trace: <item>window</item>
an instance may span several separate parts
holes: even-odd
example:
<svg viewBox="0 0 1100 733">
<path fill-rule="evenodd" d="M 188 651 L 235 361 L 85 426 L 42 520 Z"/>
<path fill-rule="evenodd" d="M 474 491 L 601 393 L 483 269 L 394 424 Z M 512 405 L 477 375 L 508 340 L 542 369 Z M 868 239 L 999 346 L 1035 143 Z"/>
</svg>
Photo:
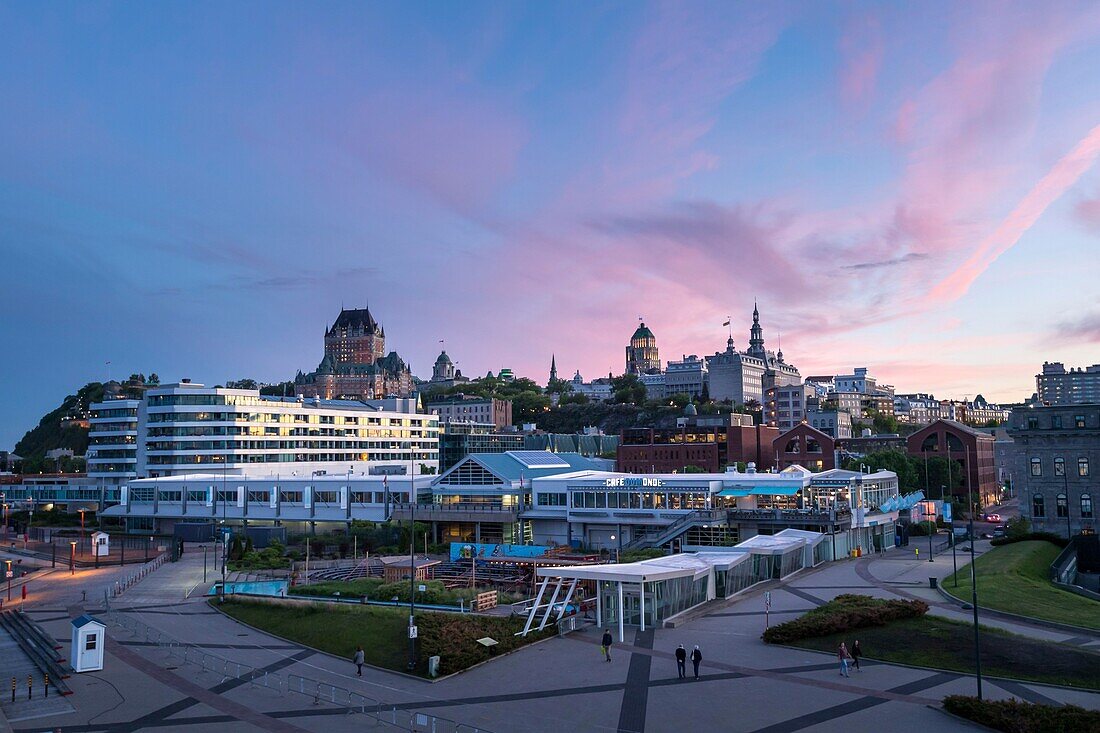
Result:
<svg viewBox="0 0 1100 733">
<path fill-rule="evenodd" d="M 97 646 L 97 634 L 92 634 L 86 635 L 85 646 L 85 651 L 92 651 L 96 650 Z"/>
<path fill-rule="evenodd" d="M 1062 415 L 1052 415 L 1051 418 L 1051 427 L 1054 429 L 1062 429 Z"/>
<path fill-rule="evenodd" d="M 1038 429 L 1038 418 L 1030 415 L 1027 419 L 1027 429 Z"/>
<path fill-rule="evenodd" d="M 1044 497 L 1040 494 L 1036 494 L 1033 496 L 1032 509 L 1032 518 L 1045 518 L 1045 502 Z"/>
<path fill-rule="evenodd" d="M 1074 416 L 1075 428 L 1086 428 L 1085 421 L 1085 417 L 1082 413 Z"/>
<path fill-rule="evenodd" d="M 1087 457 L 1080 457 L 1078 460 L 1078 472 L 1079 476 L 1084 477 L 1089 476 L 1089 462 Z"/>
<path fill-rule="evenodd" d="M 1065 476 L 1065 463 L 1064 458 L 1060 457 L 1054 458 L 1054 476 Z"/>
<path fill-rule="evenodd" d="M 1059 518 L 1068 518 L 1068 502 L 1066 494 L 1058 494 L 1056 498 L 1056 516 Z"/>
<path fill-rule="evenodd" d="M 1081 495 L 1080 501 L 1081 517 L 1084 518 L 1091 519 L 1093 516 L 1091 496 L 1087 493 Z"/>
<path fill-rule="evenodd" d="M 1030 458 L 1030 472 L 1031 476 L 1042 476 L 1042 472 L 1041 459 L 1037 457 Z"/>
</svg>

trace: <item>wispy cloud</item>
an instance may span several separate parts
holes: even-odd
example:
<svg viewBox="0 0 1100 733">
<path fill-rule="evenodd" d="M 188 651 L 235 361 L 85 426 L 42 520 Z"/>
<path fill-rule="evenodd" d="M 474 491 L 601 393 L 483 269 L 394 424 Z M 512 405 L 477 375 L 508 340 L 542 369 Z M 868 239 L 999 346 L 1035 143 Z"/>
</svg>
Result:
<svg viewBox="0 0 1100 733">
<path fill-rule="evenodd" d="M 1100 309 L 1095 309 L 1076 318 L 1064 321 L 1059 325 L 1059 335 L 1073 339 L 1079 339 L 1089 344 L 1100 343 Z"/>
<path fill-rule="evenodd" d="M 869 270 L 896 266 L 928 259 L 929 255 L 922 253 L 913 252 L 900 257 L 884 260 L 869 262 L 864 262 L 848 265 L 842 265 L 842 269 L 851 270 Z"/>
</svg>

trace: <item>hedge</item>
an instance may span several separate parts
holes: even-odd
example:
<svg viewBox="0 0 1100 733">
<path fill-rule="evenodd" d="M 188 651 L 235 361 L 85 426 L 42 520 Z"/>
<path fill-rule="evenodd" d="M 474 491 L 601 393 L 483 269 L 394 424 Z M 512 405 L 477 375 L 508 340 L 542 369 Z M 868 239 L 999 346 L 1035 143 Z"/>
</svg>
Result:
<svg viewBox="0 0 1100 733">
<path fill-rule="evenodd" d="M 1018 542 L 1039 540 L 1049 542 L 1058 546 L 1064 548 L 1069 544 L 1067 539 L 1051 532 L 1029 532 L 1025 534 L 996 538 L 991 541 L 991 545 L 996 546 L 1001 546 Z"/>
<path fill-rule="evenodd" d="M 1002 701 L 979 700 L 970 696 L 952 695 L 943 699 L 943 706 L 947 711 L 993 729 L 1007 733 L 1080 733 L 1100 730 L 1100 711 L 1087 710 L 1073 705 L 1054 706 L 1023 702 L 1013 699 Z"/>
<path fill-rule="evenodd" d="M 763 635 L 764 642 L 783 644 L 806 638 L 823 636 L 855 629 L 882 626 L 897 620 L 922 616 L 929 610 L 928 604 L 920 600 L 880 599 L 869 596 L 852 594 L 841 594 L 832 601 L 812 610 L 798 618 L 767 629 Z"/>
</svg>

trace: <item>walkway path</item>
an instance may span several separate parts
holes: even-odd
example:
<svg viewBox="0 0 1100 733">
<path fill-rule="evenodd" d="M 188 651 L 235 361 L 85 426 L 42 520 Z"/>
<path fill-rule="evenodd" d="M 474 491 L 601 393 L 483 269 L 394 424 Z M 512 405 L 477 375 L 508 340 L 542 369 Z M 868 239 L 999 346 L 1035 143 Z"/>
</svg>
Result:
<svg viewBox="0 0 1100 733">
<path fill-rule="evenodd" d="M 764 627 L 763 600 L 757 592 L 677 628 L 635 633 L 631 643 L 614 647 L 612 664 L 601 661 L 596 628 L 540 643 L 435 684 L 371 668 L 359 679 L 348 662 L 243 627 L 208 606 L 202 597 L 202 554 L 188 552 L 179 563 L 165 565 L 113 604 L 117 610 L 174 638 L 251 667 L 328 682 L 385 702 L 397 711 L 419 711 L 498 733 L 526 731 L 741 731 L 760 733 L 878 729 L 888 719 L 891 731 L 965 731 L 974 729 L 931 708 L 946 694 L 974 692 L 972 677 L 871 662 L 848 679 L 840 678 L 830 655 L 766 646 L 758 639 Z M 224 731 L 255 730 L 358 731 L 372 720 L 296 695 L 257 688 L 181 663 L 165 651 L 112 625 L 106 670 L 73 678 L 75 712 L 13 727 L 19 733 L 58 727 L 66 733 L 112 730 Z M 772 621 L 786 620 L 845 591 L 885 595 L 926 593 L 912 582 L 940 562 L 921 564 L 898 553 L 879 559 L 838 562 L 805 574 L 772 590 Z M 53 633 L 66 636 L 69 618 L 80 610 L 80 583 L 61 577 L 43 582 L 28 610 Z M 988 681 L 986 695 L 1073 703 L 1100 708 L 1100 695 L 1024 683 Z M 682 642 L 689 650 L 698 643 L 704 656 L 699 680 L 678 680 L 672 651 Z"/>
</svg>

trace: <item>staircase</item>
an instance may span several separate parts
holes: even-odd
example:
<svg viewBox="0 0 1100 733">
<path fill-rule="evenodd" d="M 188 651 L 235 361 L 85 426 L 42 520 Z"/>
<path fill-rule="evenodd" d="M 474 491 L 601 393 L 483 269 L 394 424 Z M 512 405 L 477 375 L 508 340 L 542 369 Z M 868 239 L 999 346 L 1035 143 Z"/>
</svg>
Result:
<svg viewBox="0 0 1100 733">
<path fill-rule="evenodd" d="M 71 675 L 66 661 L 59 652 L 62 648 L 58 643 L 23 613 L 16 611 L 0 612 L 0 629 L 6 631 L 22 652 L 37 667 L 39 672 L 33 681 L 35 686 L 36 698 L 45 675 L 49 674 L 50 684 L 62 695 L 69 695 L 73 692 L 63 680 Z M 20 683 L 26 680 L 16 680 Z"/>
<path fill-rule="evenodd" d="M 707 524 L 726 521 L 726 509 L 709 509 L 707 510 L 695 510 L 681 517 L 669 525 L 654 533 L 633 538 L 630 542 L 622 546 L 622 551 L 646 549 L 660 546 L 676 538 L 692 527 Z"/>
</svg>

